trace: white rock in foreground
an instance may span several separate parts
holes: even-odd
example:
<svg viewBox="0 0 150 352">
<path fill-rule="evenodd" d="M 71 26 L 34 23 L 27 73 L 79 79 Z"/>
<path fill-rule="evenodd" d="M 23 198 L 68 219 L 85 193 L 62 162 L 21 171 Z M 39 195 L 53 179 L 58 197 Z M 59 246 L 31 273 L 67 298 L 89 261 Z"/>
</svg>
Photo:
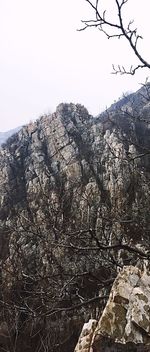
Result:
<svg viewBox="0 0 150 352">
<path fill-rule="evenodd" d="M 92 352 L 91 341 L 92 343 L 93 334 L 95 330 L 97 323 L 97 321 L 93 319 L 90 319 L 89 322 L 84 324 L 82 331 L 80 335 L 79 340 L 74 352 L 82 351 L 83 352 Z"/>
<path fill-rule="evenodd" d="M 92 328 L 86 329 L 86 323 L 84 326 L 78 343 L 74 352 L 84 352 L 91 351 L 89 352 L 114 351 L 133 351 L 133 345 L 134 347 L 134 351 L 150 351 L 150 273 L 141 270 L 133 266 L 129 266 L 124 268 L 118 275 L 112 287 L 108 301 L 102 315 L 96 327 L 93 332 L 91 319 L 89 323 Z M 90 345 L 82 343 L 83 339 L 86 335 L 85 341 L 90 341 Z M 93 326 L 96 326 L 95 320 Z"/>
</svg>

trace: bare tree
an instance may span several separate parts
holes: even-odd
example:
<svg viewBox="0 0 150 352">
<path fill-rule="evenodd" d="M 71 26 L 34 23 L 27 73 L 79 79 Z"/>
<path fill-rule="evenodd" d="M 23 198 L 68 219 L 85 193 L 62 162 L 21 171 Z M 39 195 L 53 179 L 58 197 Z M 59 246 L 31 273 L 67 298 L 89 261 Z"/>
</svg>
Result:
<svg viewBox="0 0 150 352">
<path fill-rule="evenodd" d="M 118 67 L 113 66 L 113 73 L 128 74 L 134 75 L 138 69 L 146 68 L 150 69 L 150 64 L 144 57 L 140 52 L 138 48 L 138 43 L 140 39 L 143 39 L 141 35 L 138 33 L 137 29 L 134 25 L 134 20 L 129 20 L 127 25 L 125 25 L 123 15 L 123 10 L 124 6 L 128 3 L 128 0 L 114 0 L 112 4 L 109 9 L 110 11 L 103 10 L 103 5 L 104 1 L 96 0 L 85 0 L 89 5 L 93 11 L 94 15 L 93 19 L 82 20 L 84 27 L 79 30 L 82 31 L 88 28 L 94 27 L 101 31 L 108 39 L 113 38 L 121 39 L 124 38 L 128 43 L 130 47 L 134 53 L 139 62 L 136 66 L 131 65 L 130 69 L 128 71 L 123 65 L 118 65 Z M 111 6 L 116 10 L 116 17 L 115 15 L 116 20 L 112 20 L 110 15 L 111 11 Z M 105 3 L 104 6 L 105 8 Z"/>
</svg>

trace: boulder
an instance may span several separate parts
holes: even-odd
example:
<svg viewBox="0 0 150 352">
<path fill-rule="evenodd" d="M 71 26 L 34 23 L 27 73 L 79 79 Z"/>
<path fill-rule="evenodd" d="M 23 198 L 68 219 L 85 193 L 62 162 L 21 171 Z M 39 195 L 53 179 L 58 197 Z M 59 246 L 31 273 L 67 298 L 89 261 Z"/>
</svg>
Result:
<svg viewBox="0 0 150 352">
<path fill-rule="evenodd" d="M 81 333 L 75 352 L 84 352 L 88 351 L 93 352 L 100 352 L 143 351 L 150 351 L 150 272 L 142 271 L 136 267 L 132 266 L 125 266 L 121 272 L 118 275 L 113 284 L 108 301 L 100 319 L 97 325 L 94 320 L 94 324 L 90 319 L 89 323 L 85 324 Z M 96 329 L 93 329 L 94 325 Z"/>
</svg>

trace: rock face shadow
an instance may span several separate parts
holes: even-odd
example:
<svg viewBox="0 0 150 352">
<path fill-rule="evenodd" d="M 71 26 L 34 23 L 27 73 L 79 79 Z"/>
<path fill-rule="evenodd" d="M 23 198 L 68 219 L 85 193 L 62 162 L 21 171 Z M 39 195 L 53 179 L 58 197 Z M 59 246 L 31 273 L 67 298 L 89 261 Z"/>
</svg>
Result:
<svg viewBox="0 0 150 352">
<path fill-rule="evenodd" d="M 150 346 L 145 346 L 142 344 L 135 344 L 131 342 L 125 344 L 115 343 L 114 342 L 114 341 L 108 338 L 102 338 L 97 344 L 96 340 L 90 352 L 150 352 Z"/>
</svg>

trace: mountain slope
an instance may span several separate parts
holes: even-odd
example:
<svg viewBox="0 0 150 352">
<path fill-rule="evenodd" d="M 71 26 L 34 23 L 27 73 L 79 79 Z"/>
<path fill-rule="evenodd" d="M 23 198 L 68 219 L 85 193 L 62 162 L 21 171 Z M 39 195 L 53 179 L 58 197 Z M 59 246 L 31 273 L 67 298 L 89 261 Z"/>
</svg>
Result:
<svg viewBox="0 0 150 352">
<path fill-rule="evenodd" d="M 0 132 L 0 145 L 1 145 L 6 142 L 8 138 L 12 136 L 14 134 L 18 132 L 21 128 L 22 127 L 17 127 L 17 128 L 9 130 L 9 131 L 4 132 Z"/>
<path fill-rule="evenodd" d="M 5 310 L 5 320 L 0 320 L 11 332 L 10 337 L 6 338 L 1 334 L 0 342 L 3 348 L 12 344 L 16 335 L 16 319 L 19 327 L 16 343 L 16 351 L 45 351 L 70 352 L 74 349 L 82 324 L 90 316 L 98 316 L 105 305 L 110 288 L 119 268 L 125 265 L 143 266 L 143 262 L 148 256 L 150 226 L 148 212 L 150 201 L 150 179 L 149 168 L 150 162 L 149 112 L 147 97 L 139 106 L 139 97 L 137 108 L 130 103 L 130 99 L 125 102 L 126 109 L 121 109 L 124 104 L 111 108 L 96 119 L 92 117 L 84 107 L 78 104 L 60 104 L 54 113 L 24 127 L 4 144 L 0 151 L 0 174 L 1 196 L 0 218 L 1 222 L 0 233 L 1 249 L 0 253 L 2 270 L 1 274 L 2 294 L 7 300 L 1 304 L 1 311 Z M 139 94 L 143 95 L 143 89 Z"/>
</svg>

